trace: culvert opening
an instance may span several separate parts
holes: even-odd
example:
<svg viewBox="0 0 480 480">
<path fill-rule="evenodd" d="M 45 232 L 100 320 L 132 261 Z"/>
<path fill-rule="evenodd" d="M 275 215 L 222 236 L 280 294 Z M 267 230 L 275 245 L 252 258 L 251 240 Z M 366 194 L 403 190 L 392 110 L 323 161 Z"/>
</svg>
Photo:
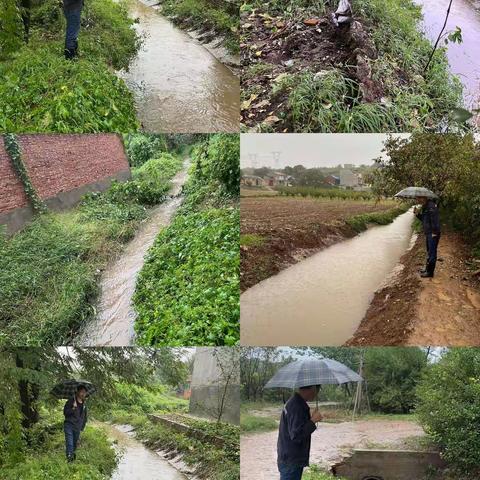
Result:
<svg viewBox="0 0 480 480">
<path fill-rule="evenodd" d="M 361 479 L 363 480 L 384 480 L 383 477 L 375 476 L 366 476 Z"/>
</svg>

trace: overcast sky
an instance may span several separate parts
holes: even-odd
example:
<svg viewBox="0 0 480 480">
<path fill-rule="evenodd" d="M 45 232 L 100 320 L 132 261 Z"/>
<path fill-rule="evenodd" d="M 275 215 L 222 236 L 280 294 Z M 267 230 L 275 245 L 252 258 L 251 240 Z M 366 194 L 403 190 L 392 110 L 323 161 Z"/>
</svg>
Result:
<svg viewBox="0 0 480 480">
<path fill-rule="evenodd" d="M 301 164 L 308 168 L 317 167 L 336 166 L 344 163 L 357 165 L 366 164 L 372 164 L 374 159 L 380 156 L 383 144 L 388 135 L 384 134 L 279 134 L 241 134 L 241 168 L 254 167 L 258 168 L 264 166 L 279 168 Z M 277 152 L 278 163 L 275 162 L 273 152 Z M 408 137 L 410 134 L 399 134 L 398 136 Z M 256 154 L 256 163 L 253 159 Z"/>
</svg>

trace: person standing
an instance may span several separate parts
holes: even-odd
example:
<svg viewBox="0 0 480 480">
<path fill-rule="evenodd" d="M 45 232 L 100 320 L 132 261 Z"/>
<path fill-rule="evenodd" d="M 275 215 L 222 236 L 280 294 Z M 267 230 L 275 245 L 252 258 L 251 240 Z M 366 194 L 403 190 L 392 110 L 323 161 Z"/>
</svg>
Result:
<svg viewBox="0 0 480 480">
<path fill-rule="evenodd" d="M 87 390 L 85 386 L 79 385 L 74 396 L 67 401 L 64 407 L 64 427 L 66 447 L 66 453 L 67 461 L 70 462 L 74 461 L 76 457 L 76 450 L 80 435 L 80 434 L 84 429 L 87 422 L 87 408 L 85 403 L 87 395 Z"/>
<path fill-rule="evenodd" d="M 421 277 L 426 278 L 434 276 L 437 258 L 437 251 L 441 233 L 439 213 L 438 205 L 433 200 L 426 197 L 417 197 L 417 201 L 422 205 L 421 209 L 415 208 L 414 212 L 417 217 L 422 223 L 424 233 L 426 238 L 427 260 L 425 269 L 421 271 Z"/>
<path fill-rule="evenodd" d="M 63 0 L 63 9 L 67 24 L 66 28 L 65 49 L 65 58 L 68 60 L 74 60 L 78 55 L 78 39 L 81 23 L 81 15 L 83 7 L 83 0 Z"/>
<path fill-rule="evenodd" d="M 311 413 L 307 402 L 315 399 L 318 393 L 319 386 L 306 386 L 301 388 L 288 400 L 283 409 L 280 422 L 277 449 L 277 461 L 280 474 L 280 480 L 301 480 L 304 468 L 309 465 L 311 438 L 312 433 L 316 430 L 316 423 L 322 420 L 322 414 L 316 409 Z"/>
</svg>

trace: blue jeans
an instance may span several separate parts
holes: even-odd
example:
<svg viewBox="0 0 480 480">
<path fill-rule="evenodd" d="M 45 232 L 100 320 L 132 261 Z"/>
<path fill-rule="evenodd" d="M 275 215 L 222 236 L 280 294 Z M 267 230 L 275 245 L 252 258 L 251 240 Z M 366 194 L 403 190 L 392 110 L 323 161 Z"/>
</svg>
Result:
<svg viewBox="0 0 480 480">
<path fill-rule="evenodd" d="M 438 246 L 440 238 L 440 235 L 432 236 L 432 234 L 426 234 L 427 256 L 427 272 L 432 275 L 434 274 L 437 258 L 437 254 Z"/>
<path fill-rule="evenodd" d="M 291 464 L 284 464 L 278 463 L 278 467 L 280 474 L 280 480 L 301 480 L 303 472 L 304 467 L 299 465 Z"/>
<path fill-rule="evenodd" d="M 82 10 L 81 8 L 69 11 L 63 11 L 67 22 L 66 33 L 65 45 L 65 49 L 69 50 L 73 50 L 77 48 L 78 42 L 78 38 L 80 30 L 81 22 L 81 14 Z"/>
<path fill-rule="evenodd" d="M 66 457 L 72 457 L 76 451 L 77 445 L 80 435 L 80 431 L 77 431 L 71 424 L 65 423 L 64 428 L 66 448 Z"/>
</svg>

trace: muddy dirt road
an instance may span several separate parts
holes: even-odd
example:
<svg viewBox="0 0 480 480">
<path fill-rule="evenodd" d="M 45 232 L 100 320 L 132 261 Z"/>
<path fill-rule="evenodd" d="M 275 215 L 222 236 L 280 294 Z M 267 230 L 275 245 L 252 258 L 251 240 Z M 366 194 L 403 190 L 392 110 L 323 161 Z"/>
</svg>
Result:
<svg viewBox="0 0 480 480">
<path fill-rule="evenodd" d="M 368 311 L 354 337 L 348 341 L 348 345 L 440 345 L 463 346 L 480 344 L 480 281 L 472 274 L 480 268 L 480 264 L 469 257 L 468 248 L 457 234 L 447 231 L 442 234 L 439 246 L 439 260 L 434 279 L 420 279 L 418 273 L 425 261 L 424 236 L 420 235 L 414 248 L 401 259 L 402 270 L 393 283 L 377 291 Z"/>
<path fill-rule="evenodd" d="M 413 214 L 409 211 L 397 217 L 390 225 L 373 227 L 354 238 L 333 245 L 249 289 L 241 295 L 241 336 L 243 344 L 256 345 L 342 345 L 354 333 L 365 314 L 376 290 L 386 281 L 411 242 Z"/>
<path fill-rule="evenodd" d="M 354 422 L 345 422 L 337 424 L 320 423 L 312 436 L 311 453 L 311 463 L 320 465 L 327 468 L 343 458 L 345 452 L 352 448 L 358 448 L 365 447 L 372 443 L 399 447 L 406 438 L 425 435 L 422 428 L 414 422 L 410 421 L 371 420 L 367 421 L 361 420 Z M 241 480 L 278 480 L 278 474 L 276 463 L 276 453 L 277 431 L 241 436 Z"/>
<path fill-rule="evenodd" d="M 250 234 L 262 236 L 262 244 L 253 246 L 241 246 L 241 287 L 242 291 L 275 274 L 295 263 L 335 243 L 355 236 L 357 232 L 345 223 L 346 219 L 359 214 L 386 211 L 397 206 L 397 202 L 389 201 L 379 202 L 355 200 L 339 200 L 285 197 L 255 197 L 241 198 L 241 235 Z"/>
<path fill-rule="evenodd" d="M 447 54 L 452 73 L 458 75 L 464 87 L 464 98 L 466 106 L 470 108 L 478 108 L 480 100 L 480 47 L 480 2 L 476 0 L 455 0 L 452 5 L 446 29 L 447 32 L 453 31 L 458 26 L 462 31 L 462 43 L 451 43 L 447 44 Z M 416 0 L 417 4 L 421 5 L 424 18 L 424 29 L 427 37 L 434 42 L 442 28 L 449 3 L 449 0 Z"/>
<path fill-rule="evenodd" d="M 112 476 L 112 480 L 142 480 L 146 479 L 157 480 L 187 480 L 185 476 L 154 452 L 148 449 L 140 442 L 135 439 L 132 432 L 132 427 L 125 425 L 111 425 L 103 423 L 98 423 L 101 428 L 105 430 L 109 437 L 116 442 L 116 450 L 119 452 L 120 458 L 118 465 Z"/>
<path fill-rule="evenodd" d="M 168 225 L 175 212 L 182 202 L 181 191 L 187 177 L 188 162 L 185 162 L 183 169 L 172 180 L 172 188 L 169 194 L 171 198 L 154 209 L 150 216 L 137 233 L 135 237 L 126 247 L 122 254 L 110 264 L 102 274 L 100 284 L 100 295 L 97 304 L 97 312 L 96 319 L 88 324 L 75 343 L 84 346 L 119 346 L 132 345 L 134 341 L 134 330 L 135 314 L 131 301 L 135 288 L 137 276 L 143 266 L 146 253 L 153 244 L 160 230 Z"/>
<path fill-rule="evenodd" d="M 143 46 L 127 72 L 118 72 L 135 95 L 138 117 L 146 131 L 157 132 L 196 132 L 200 133 L 222 131 L 237 132 L 239 128 L 239 80 L 228 67 L 224 65 L 196 40 L 175 26 L 155 9 L 137 0 L 130 3 L 130 15 L 140 21 L 135 25 L 139 33 L 144 39 Z"/>
</svg>

